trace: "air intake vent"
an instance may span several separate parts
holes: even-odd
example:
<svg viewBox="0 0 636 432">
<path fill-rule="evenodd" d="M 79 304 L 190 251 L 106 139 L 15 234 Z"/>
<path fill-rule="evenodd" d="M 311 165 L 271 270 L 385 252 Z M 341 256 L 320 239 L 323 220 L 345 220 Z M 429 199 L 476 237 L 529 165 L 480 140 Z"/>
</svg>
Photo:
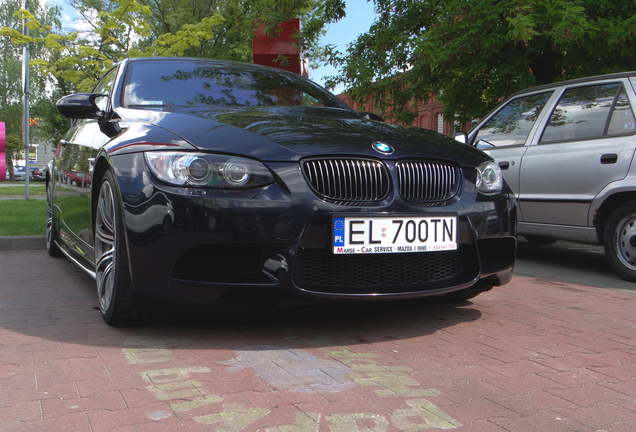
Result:
<svg viewBox="0 0 636 432">
<path fill-rule="evenodd" d="M 308 182 L 313 191 L 322 198 L 331 202 L 347 205 L 366 205 L 383 200 L 388 195 L 390 183 L 388 173 L 384 164 L 375 160 L 361 159 L 323 159 L 321 160 L 311 160 L 303 162 L 303 171 Z"/>
<path fill-rule="evenodd" d="M 414 204 L 425 205 L 447 201 L 454 197 L 458 192 L 461 177 L 459 168 L 449 165 L 444 164 L 418 161 L 407 161 L 396 164 L 396 174 L 398 179 L 399 191 L 402 198 L 409 203 Z"/>
<path fill-rule="evenodd" d="M 472 264 L 479 261 L 473 256 L 469 261 L 469 269 L 465 269 L 465 251 L 461 248 L 451 251 L 390 254 L 367 254 L 337 255 L 324 250 L 301 250 L 295 259 L 292 275 L 295 284 L 302 288 L 317 292 L 346 294 L 401 293 L 433 290 L 468 282 L 476 276 L 478 269 Z"/>
</svg>

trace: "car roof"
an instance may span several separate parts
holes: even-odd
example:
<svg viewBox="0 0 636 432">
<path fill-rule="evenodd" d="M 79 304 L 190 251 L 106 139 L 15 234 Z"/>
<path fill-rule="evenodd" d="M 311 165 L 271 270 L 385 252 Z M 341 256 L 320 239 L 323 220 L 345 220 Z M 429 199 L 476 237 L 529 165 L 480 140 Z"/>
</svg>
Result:
<svg viewBox="0 0 636 432">
<path fill-rule="evenodd" d="M 632 71 L 628 72 L 624 72 L 609 74 L 599 75 L 575 79 L 556 82 L 539 86 L 532 87 L 513 93 L 511 97 L 527 93 L 551 89 L 563 86 L 565 85 L 580 84 L 588 82 L 592 82 L 602 80 L 614 80 L 626 78 L 636 77 L 636 71 Z"/>
</svg>

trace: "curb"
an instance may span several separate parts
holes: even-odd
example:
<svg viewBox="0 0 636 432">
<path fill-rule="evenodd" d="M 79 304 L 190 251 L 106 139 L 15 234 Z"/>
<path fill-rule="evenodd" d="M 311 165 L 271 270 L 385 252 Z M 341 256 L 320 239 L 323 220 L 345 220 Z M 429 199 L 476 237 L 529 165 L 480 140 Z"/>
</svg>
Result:
<svg viewBox="0 0 636 432">
<path fill-rule="evenodd" d="M 4 237 L 0 237 L 0 251 L 36 250 L 46 249 L 46 236 L 6 236 Z"/>
</svg>

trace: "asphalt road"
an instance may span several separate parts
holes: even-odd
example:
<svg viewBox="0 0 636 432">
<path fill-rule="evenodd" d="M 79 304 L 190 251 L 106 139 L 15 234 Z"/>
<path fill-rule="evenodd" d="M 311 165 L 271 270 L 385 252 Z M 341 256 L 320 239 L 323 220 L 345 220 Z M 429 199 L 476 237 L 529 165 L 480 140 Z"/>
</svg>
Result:
<svg viewBox="0 0 636 432">
<path fill-rule="evenodd" d="M 524 238 L 519 238 L 517 257 L 514 275 L 564 281 L 587 286 L 636 291 L 636 283 L 628 282 L 623 280 L 613 272 L 606 260 L 602 246 L 586 245 L 563 241 L 559 241 L 552 245 L 540 246 L 529 244 Z"/>
</svg>

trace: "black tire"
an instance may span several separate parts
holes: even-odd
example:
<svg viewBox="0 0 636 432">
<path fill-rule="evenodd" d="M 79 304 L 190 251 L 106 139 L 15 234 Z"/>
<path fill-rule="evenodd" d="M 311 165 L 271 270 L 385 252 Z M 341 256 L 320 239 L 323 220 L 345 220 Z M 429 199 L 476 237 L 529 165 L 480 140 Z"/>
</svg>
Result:
<svg viewBox="0 0 636 432">
<path fill-rule="evenodd" d="M 60 257 L 63 255 L 58 246 L 55 242 L 59 240 L 59 236 L 55 219 L 55 215 L 53 209 L 53 200 L 52 183 L 48 182 L 46 188 L 46 247 L 48 254 L 52 257 Z"/>
<path fill-rule="evenodd" d="M 534 245 L 549 245 L 553 244 L 558 240 L 556 239 L 549 238 L 530 236 L 524 236 L 525 239 L 530 243 Z"/>
<path fill-rule="evenodd" d="M 71 183 L 72 186 L 76 186 L 79 184 L 74 180 L 72 180 Z"/>
<path fill-rule="evenodd" d="M 150 303 L 134 294 L 130 272 L 124 233 L 124 227 L 116 180 L 113 173 L 109 170 L 105 174 L 99 190 L 95 212 L 95 251 L 97 288 L 100 311 L 105 322 L 113 326 L 125 326 L 141 324 L 149 319 L 151 311 Z"/>
<path fill-rule="evenodd" d="M 631 200 L 624 203 L 614 210 L 610 216 L 605 226 L 604 237 L 604 244 L 605 254 L 608 261 L 613 270 L 623 279 L 632 282 L 636 282 L 636 200 Z"/>
</svg>

